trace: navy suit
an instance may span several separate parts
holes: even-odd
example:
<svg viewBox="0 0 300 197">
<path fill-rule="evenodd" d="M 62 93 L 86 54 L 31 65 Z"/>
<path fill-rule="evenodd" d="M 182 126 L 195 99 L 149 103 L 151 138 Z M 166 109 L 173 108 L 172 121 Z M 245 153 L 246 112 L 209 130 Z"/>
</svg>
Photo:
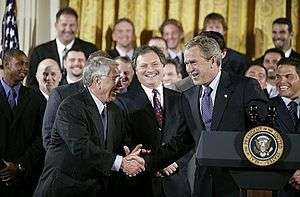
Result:
<svg viewBox="0 0 300 197">
<path fill-rule="evenodd" d="M 22 85 L 19 91 L 18 103 L 16 107 L 12 110 L 9 105 L 2 85 L 0 82 L 0 158 L 13 163 L 22 165 L 25 169 L 25 175 L 17 178 L 18 182 L 9 187 L 5 186 L 3 182 L 0 182 L 0 196 L 31 196 L 35 188 L 42 169 L 44 157 L 45 154 L 42 145 L 41 133 L 42 121 L 46 103 L 46 98 L 38 92 Z"/>
<path fill-rule="evenodd" d="M 123 109 L 127 115 L 127 122 L 129 125 L 129 137 L 133 146 L 142 143 L 144 148 L 149 149 L 154 153 L 159 150 L 158 155 L 164 158 L 152 158 L 156 167 L 152 166 L 154 169 L 160 166 L 160 168 L 168 166 L 172 160 L 183 155 L 184 151 L 177 151 L 182 148 L 188 151 L 193 145 L 193 138 L 190 136 L 191 143 L 187 145 L 178 147 L 170 145 L 171 149 L 166 156 L 160 151 L 161 146 L 172 141 L 172 137 L 176 136 L 179 133 L 189 133 L 183 111 L 180 94 L 172 90 L 163 87 L 163 98 L 164 104 L 163 108 L 164 114 L 164 122 L 161 131 L 155 116 L 154 110 L 146 94 L 140 85 L 137 85 L 135 89 L 130 90 L 119 99 L 119 104 Z M 187 164 L 192 155 L 190 153 L 175 162 L 180 166 L 178 172 L 170 177 L 160 178 L 155 177 L 153 172 L 146 172 L 130 180 L 132 185 L 128 187 L 134 192 L 129 196 L 138 196 L 142 195 L 147 197 L 158 196 L 174 197 L 176 196 L 187 197 L 191 195 L 187 177 Z M 148 166 L 151 170 L 151 164 Z"/>
<path fill-rule="evenodd" d="M 264 110 L 267 100 L 257 81 L 242 76 L 232 75 L 222 71 L 216 94 L 213 110 L 211 128 L 212 132 L 221 131 L 233 131 L 242 132 L 247 131 L 249 125 L 246 120 L 248 107 L 253 104 L 261 106 Z M 196 163 L 194 190 L 193 196 L 197 197 L 201 196 L 210 197 L 232 197 L 239 196 L 239 189 L 235 183 L 227 170 L 220 168 L 213 168 L 199 165 Z M 202 90 L 202 86 L 194 86 L 184 92 L 192 111 L 192 115 L 197 126 L 196 132 L 193 133 L 194 138 L 199 140 L 201 133 L 201 131 L 205 129 L 200 112 L 200 99 Z"/>
</svg>

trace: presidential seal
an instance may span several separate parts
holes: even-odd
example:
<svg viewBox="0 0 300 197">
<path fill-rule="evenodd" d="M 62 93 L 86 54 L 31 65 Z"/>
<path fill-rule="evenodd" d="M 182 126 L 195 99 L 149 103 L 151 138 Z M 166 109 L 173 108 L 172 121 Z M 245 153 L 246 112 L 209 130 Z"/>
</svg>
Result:
<svg viewBox="0 0 300 197">
<path fill-rule="evenodd" d="M 252 163 L 259 166 L 268 166 L 273 164 L 278 161 L 281 157 L 283 153 L 284 148 L 284 144 L 283 139 L 279 133 L 275 129 L 265 126 L 259 126 L 252 129 L 246 133 L 243 139 L 243 151 L 247 159 Z"/>
</svg>

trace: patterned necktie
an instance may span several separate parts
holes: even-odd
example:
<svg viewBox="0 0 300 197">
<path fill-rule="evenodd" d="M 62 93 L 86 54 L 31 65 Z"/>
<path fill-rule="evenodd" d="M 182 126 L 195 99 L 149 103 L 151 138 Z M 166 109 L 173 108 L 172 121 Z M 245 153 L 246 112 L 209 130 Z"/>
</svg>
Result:
<svg viewBox="0 0 300 197">
<path fill-rule="evenodd" d="M 298 105 L 295 101 L 291 101 L 288 105 L 288 109 L 293 121 L 294 125 L 296 125 L 298 118 L 297 111 Z"/>
<path fill-rule="evenodd" d="M 211 87 L 205 87 L 203 96 L 201 101 L 201 105 L 202 119 L 205 125 L 207 131 L 208 129 L 208 132 L 211 128 L 212 117 L 213 107 L 212 99 L 210 95 L 211 95 L 212 89 Z"/>
<path fill-rule="evenodd" d="M 156 118 L 160 128 L 162 128 L 163 122 L 163 113 L 161 104 L 159 98 L 158 99 L 159 94 L 158 90 L 154 89 L 152 91 L 154 95 L 153 98 L 153 105 Z"/>
<path fill-rule="evenodd" d="M 16 99 L 17 95 L 15 89 L 13 88 L 11 88 L 8 93 L 8 102 L 12 110 L 16 105 Z"/>
<path fill-rule="evenodd" d="M 65 78 L 66 76 L 66 70 L 64 65 L 65 57 L 68 51 L 69 50 L 65 47 L 63 51 L 62 52 L 62 60 L 61 65 L 62 77 Z"/>
</svg>

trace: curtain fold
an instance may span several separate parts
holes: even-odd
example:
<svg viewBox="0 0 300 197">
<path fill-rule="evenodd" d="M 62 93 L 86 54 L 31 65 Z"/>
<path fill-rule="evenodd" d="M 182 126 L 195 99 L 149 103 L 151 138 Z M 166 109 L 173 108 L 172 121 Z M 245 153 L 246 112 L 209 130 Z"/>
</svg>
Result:
<svg viewBox="0 0 300 197">
<path fill-rule="evenodd" d="M 228 27 L 226 38 L 227 46 L 243 53 L 247 53 L 252 58 L 258 57 L 263 54 L 265 50 L 273 46 L 271 36 L 272 21 L 276 18 L 286 16 L 287 12 L 286 0 L 210 0 L 69 0 L 69 6 L 73 7 L 79 14 L 80 18 L 80 30 L 77 36 L 96 44 L 99 49 L 106 50 L 113 48 L 111 35 L 114 22 L 119 18 L 125 17 L 130 19 L 134 22 L 136 30 L 136 45 L 139 46 L 146 43 L 150 37 L 160 35 L 159 27 L 166 18 L 175 18 L 182 22 L 185 33 L 184 36 L 184 43 L 190 39 L 198 32 L 202 29 L 204 17 L 211 12 L 216 12 L 221 14 L 225 17 Z M 300 36 L 298 33 L 300 17 L 299 13 L 300 9 L 298 0 L 291 0 L 291 10 L 289 10 L 294 27 L 293 48 L 300 50 Z"/>
</svg>

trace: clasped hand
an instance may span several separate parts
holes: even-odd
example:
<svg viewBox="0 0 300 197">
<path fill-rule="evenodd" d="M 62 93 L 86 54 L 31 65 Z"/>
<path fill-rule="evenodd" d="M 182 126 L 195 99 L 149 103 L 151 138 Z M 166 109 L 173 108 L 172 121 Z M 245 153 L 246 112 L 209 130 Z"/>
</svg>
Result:
<svg viewBox="0 0 300 197">
<path fill-rule="evenodd" d="M 122 161 L 121 168 L 124 173 L 130 177 L 135 176 L 139 173 L 145 171 L 145 161 L 141 156 L 142 153 L 147 153 L 151 152 L 144 149 L 142 149 L 142 145 L 140 144 L 139 144 L 130 152 L 129 148 L 126 146 L 124 146 L 124 149 L 126 156 L 122 158 L 124 159 Z"/>
<path fill-rule="evenodd" d="M 290 181 L 290 183 L 295 189 L 300 190 L 300 170 L 297 170 L 290 179 L 289 183 Z"/>
<path fill-rule="evenodd" d="M 8 162 L 4 161 L 4 162 L 6 165 L 6 167 L 4 169 L 0 170 L 0 177 L 1 181 L 6 183 L 6 185 L 8 185 L 12 183 L 16 178 L 17 172 L 17 168 L 16 164 L 12 163 L 13 162 Z"/>
</svg>

